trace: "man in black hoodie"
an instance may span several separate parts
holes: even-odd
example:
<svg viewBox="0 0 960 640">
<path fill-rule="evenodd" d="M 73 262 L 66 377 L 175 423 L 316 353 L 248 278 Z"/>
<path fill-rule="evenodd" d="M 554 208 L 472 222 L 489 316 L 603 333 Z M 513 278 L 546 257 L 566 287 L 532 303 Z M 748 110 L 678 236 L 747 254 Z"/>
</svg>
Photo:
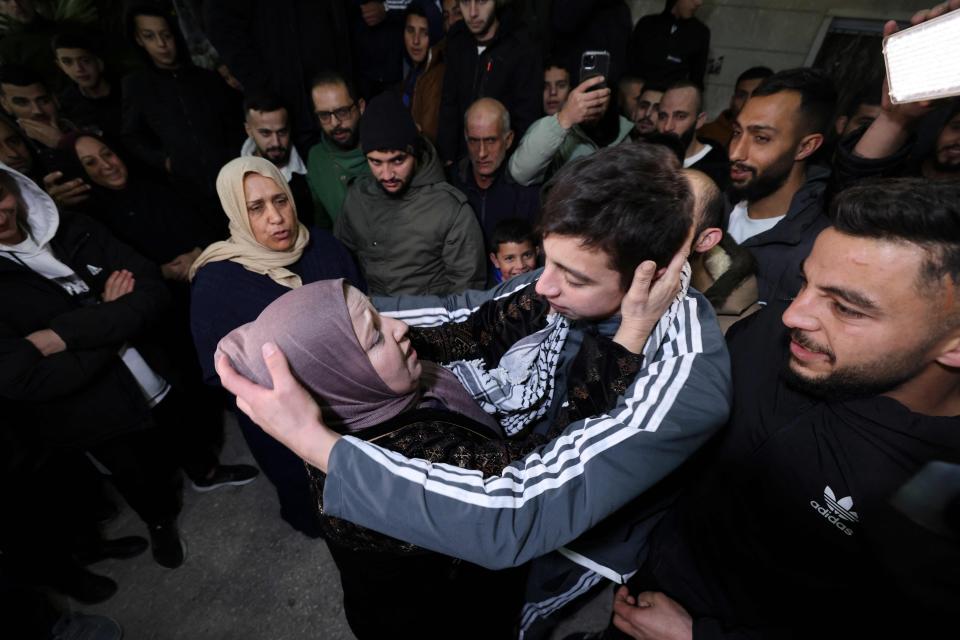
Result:
<svg viewBox="0 0 960 640">
<path fill-rule="evenodd" d="M 694 16 L 703 0 L 668 0 L 662 13 L 643 16 L 637 23 L 630 40 L 630 46 L 627 56 L 627 72 L 658 84 L 668 85 L 681 80 L 689 80 L 703 87 L 709 50 L 710 30 Z"/>
<path fill-rule="evenodd" d="M 750 250 L 758 262 L 759 300 L 764 303 L 793 298 L 801 286 L 800 264 L 809 252 L 816 235 L 829 224 L 824 212 L 824 194 L 829 176 L 829 170 L 810 164 L 810 160 L 823 144 L 826 133 L 831 126 L 836 100 L 836 92 L 831 81 L 823 72 L 808 68 L 799 68 L 779 72 L 768 78 L 756 89 L 735 120 L 729 151 L 732 202 L 736 203 L 725 222 L 725 229 L 737 242 Z"/>
<path fill-rule="evenodd" d="M 468 107 L 481 97 L 495 98 L 507 107 L 517 138 L 521 138 L 530 124 L 540 116 L 542 105 L 542 70 L 538 50 L 526 33 L 517 23 L 514 13 L 507 9 L 498 9 L 495 0 L 459 0 L 463 21 L 452 26 L 448 36 L 447 59 L 440 110 L 437 150 L 445 164 L 450 165 L 467 154 L 463 132 L 463 117 Z"/>
<path fill-rule="evenodd" d="M 955 293 L 960 277 L 960 184 L 909 178 L 854 187 L 837 196 L 833 206 L 834 226 L 821 233 L 804 265 L 805 286 L 791 304 L 776 303 L 735 326 L 728 335 L 734 386 L 733 410 L 727 427 L 696 479 L 651 535 L 648 561 L 615 597 L 614 625 L 634 638 L 948 637 L 960 592 L 957 506 L 960 502 L 960 429 L 960 304 Z"/>
</svg>

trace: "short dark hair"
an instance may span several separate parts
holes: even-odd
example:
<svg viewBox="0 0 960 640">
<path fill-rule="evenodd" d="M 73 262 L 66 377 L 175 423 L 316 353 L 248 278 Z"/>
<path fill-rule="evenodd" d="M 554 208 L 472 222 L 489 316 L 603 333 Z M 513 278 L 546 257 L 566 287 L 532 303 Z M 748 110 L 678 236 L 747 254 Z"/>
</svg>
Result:
<svg viewBox="0 0 960 640">
<path fill-rule="evenodd" d="M 268 112 L 278 111 L 282 109 L 289 111 L 286 106 L 278 96 L 272 93 L 258 93 L 254 94 L 249 94 L 244 97 L 243 104 L 243 113 L 245 118 L 249 111 Z"/>
<path fill-rule="evenodd" d="M 786 91 L 794 91 L 800 94 L 801 98 L 800 112 L 804 125 L 805 134 L 817 133 L 824 134 L 830 129 L 837 101 L 837 94 L 834 84 L 824 71 L 807 67 L 801 67 L 778 72 L 763 80 L 753 93 L 753 97 L 769 96 Z"/>
<path fill-rule="evenodd" d="M 680 164 L 670 151 L 658 145 L 628 143 L 605 148 L 566 164 L 549 183 L 538 230 L 543 239 L 551 234 L 578 237 L 585 246 L 600 249 L 608 255 L 611 268 L 621 275 L 621 289 L 627 291 L 637 267 L 643 260 L 654 260 L 658 266 L 666 266 L 683 243 L 692 224 L 693 195 L 687 180 L 680 170 Z"/>
<path fill-rule="evenodd" d="M 537 241 L 537 237 L 533 227 L 528 221 L 520 218 L 508 218 L 500 221 L 496 224 L 491 234 L 490 245 L 490 252 L 497 253 L 501 244 L 506 243 L 518 243 L 529 242 L 536 247 Z"/>
<path fill-rule="evenodd" d="M 186 40 L 179 26 L 176 10 L 171 3 L 166 0 L 132 0 L 127 5 L 124 14 L 124 26 L 126 35 L 130 43 L 146 59 L 150 57 L 136 41 L 137 35 L 136 20 L 137 16 L 145 16 L 163 18 L 174 37 L 177 48 L 176 59 L 179 64 L 192 64 Z"/>
<path fill-rule="evenodd" d="M 427 19 L 428 17 L 422 6 L 416 2 L 411 2 L 406 8 L 403 13 L 403 25 L 405 26 L 408 17 L 412 15 Z"/>
<path fill-rule="evenodd" d="M 81 34 L 70 32 L 62 32 L 55 35 L 51 40 L 51 50 L 56 58 L 57 49 L 83 49 L 100 58 L 100 51 L 93 41 Z"/>
<path fill-rule="evenodd" d="M 673 154 L 681 165 L 685 159 L 686 151 L 682 141 L 679 136 L 668 133 L 662 133 L 658 131 L 655 131 L 642 137 L 642 143 L 657 145 L 663 146 Z"/>
<path fill-rule="evenodd" d="M 566 71 L 568 75 L 572 77 L 569 68 L 559 60 L 551 57 L 552 58 L 546 58 L 543 64 L 543 69 L 544 73 L 550 69 L 557 68 Z"/>
<path fill-rule="evenodd" d="M 41 76 L 30 68 L 20 65 L 15 65 L 11 64 L 0 67 L 0 84 L 8 84 L 20 87 L 26 87 L 35 84 L 39 84 L 50 90 Z"/>
<path fill-rule="evenodd" d="M 882 98 L 882 82 L 874 82 L 860 88 L 849 100 L 843 113 L 849 118 L 854 116 L 861 105 L 877 106 L 881 104 Z"/>
<path fill-rule="evenodd" d="M 774 71 L 768 67 L 764 66 L 756 66 L 747 69 L 739 75 L 734 85 L 736 85 L 745 80 L 765 79 L 775 74 Z"/>
<path fill-rule="evenodd" d="M 694 236 L 695 237 L 708 228 L 721 228 L 726 206 L 726 202 L 723 193 L 713 180 L 710 179 L 711 186 L 707 191 L 704 197 L 694 204 L 701 209 L 699 223 Z"/>
<path fill-rule="evenodd" d="M 703 91 L 701 87 L 698 83 L 688 80 L 680 80 L 669 85 L 666 90 L 681 89 L 689 88 L 694 90 L 696 94 L 696 111 L 695 116 L 699 115 L 703 109 Z"/>
<path fill-rule="evenodd" d="M 869 179 L 841 192 L 832 202 L 831 211 L 834 228 L 847 235 L 919 245 L 927 251 L 928 259 L 921 272 L 919 284 L 928 286 L 947 276 L 954 282 L 960 282 L 960 183 L 948 180 L 936 181 L 920 178 Z"/>
<path fill-rule="evenodd" d="M 314 77 L 311 83 L 311 90 L 319 86 L 340 85 L 345 87 L 351 100 L 356 103 L 360 97 L 352 83 L 339 73 L 335 71 L 326 70 L 319 73 Z"/>
</svg>

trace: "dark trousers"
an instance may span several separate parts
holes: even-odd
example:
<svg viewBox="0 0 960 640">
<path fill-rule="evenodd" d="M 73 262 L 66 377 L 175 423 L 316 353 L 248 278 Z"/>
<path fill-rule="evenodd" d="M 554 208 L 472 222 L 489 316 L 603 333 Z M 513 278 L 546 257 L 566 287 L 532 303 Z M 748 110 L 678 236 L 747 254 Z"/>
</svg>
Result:
<svg viewBox="0 0 960 640">
<path fill-rule="evenodd" d="M 483 639 L 492 640 L 514 638 L 516 625 L 523 599 L 525 568 L 491 571 L 466 562 L 430 552 L 414 555 L 353 551 L 328 542 L 328 546 L 340 573 L 344 597 L 344 612 L 352 631 L 359 640 L 394 637 Z"/>
</svg>

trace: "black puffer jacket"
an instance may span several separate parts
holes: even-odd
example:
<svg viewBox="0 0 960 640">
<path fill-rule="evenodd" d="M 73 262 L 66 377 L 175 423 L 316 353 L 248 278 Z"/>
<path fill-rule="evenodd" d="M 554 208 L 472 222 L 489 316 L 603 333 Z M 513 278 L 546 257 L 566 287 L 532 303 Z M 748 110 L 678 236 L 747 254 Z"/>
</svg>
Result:
<svg viewBox="0 0 960 640">
<path fill-rule="evenodd" d="M 444 162 L 456 161 L 465 155 L 466 149 L 463 134 L 463 116 L 467 108 L 476 100 L 482 97 L 495 98 L 504 104 L 510 114 L 511 124 L 516 140 L 520 140 L 529 125 L 541 115 L 543 78 L 539 51 L 524 29 L 520 28 L 511 10 L 503 10 L 497 32 L 482 53 L 478 54 L 476 39 L 462 22 L 455 25 L 448 35 L 447 58 L 440 109 L 438 137 L 438 150 Z"/>
<path fill-rule="evenodd" d="M 155 266 L 112 237 L 101 225 L 82 215 L 64 213 L 49 246 L 56 258 L 73 269 L 91 290 L 86 303 L 68 295 L 62 287 L 15 260 L 0 256 L 0 318 L 0 397 L 22 424 L 29 425 L 31 436 L 53 445 L 86 446 L 129 431 L 152 426 L 148 406 L 140 387 L 117 353 L 124 344 L 133 345 L 152 369 L 170 383 L 175 377 L 157 347 L 150 340 L 150 326 L 168 304 L 170 296 Z M 135 275 L 135 290 L 113 302 L 93 304 L 92 300 L 99 300 L 108 276 L 117 269 L 127 269 Z M 56 332 L 68 347 L 62 352 L 45 357 L 24 336 L 48 328 Z"/>
</svg>

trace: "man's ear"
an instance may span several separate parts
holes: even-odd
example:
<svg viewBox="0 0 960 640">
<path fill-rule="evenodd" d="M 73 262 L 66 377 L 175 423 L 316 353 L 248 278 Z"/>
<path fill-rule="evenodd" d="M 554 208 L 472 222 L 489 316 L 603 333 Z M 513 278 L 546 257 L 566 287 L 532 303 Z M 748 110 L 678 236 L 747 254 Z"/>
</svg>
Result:
<svg viewBox="0 0 960 640">
<path fill-rule="evenodd" d="M 796 161 L 806 160 L 816 152 L 822 145 L 824 141 L 824 135 L 819 133 L 814 133 L 803 137 L 798 145 L 795 157 Z"/>
<path fill-rule="evenodd" d="M 489 259 L 495 268 L 499 269 L 500 268 L 499 261 L 498 261 L 495 253 L 490 251 L 489 255 Z"/>
<path fill-rule="evenodd" d="M 514 134 L 513 129 L 507 132 L 504 138 L 508 150 L 512 145 L 514 138 Z"/>
<path fill-rule="evenodd" d="M 244 129 L 247 135 L 251 138 L 253 138 L 252 132 L 252 128 L 249 122 L 245 119 L 244 124 Z"/>
<path fill-rule="evenodd" d="M 720 228 L 713 227 L 703 230 L 695 240 L 692 246 L 692 253 L 702 254 L 708 252 L 722 240 L 723 232 Z"/>
<path fill-rule="evenodd" d="M 841 115 L 836 118 L 835 123 L 835 131 L 838 136 L 841 135 L 844 130 L 845 129 L 849 119 L 846 115 Z"/>
<path fill-rule="evenodd" d="M 361 97 L 357 102 L 361 116 L 364 112 L 365 108 L 365 100 Z"/>
<path fill-rule="evenodd" d="M 695 124 L 695 130 L 697 131 L 705 125 L 707 117 L 707 112 L 701 112 L 697 117 Z"/>
<path fill-rule="evenodd" d="M 960 334 L 949 340 L 936 359 L 937 362 L 945 366 L 953 368 L 960 368 Z"/>
</svg>

